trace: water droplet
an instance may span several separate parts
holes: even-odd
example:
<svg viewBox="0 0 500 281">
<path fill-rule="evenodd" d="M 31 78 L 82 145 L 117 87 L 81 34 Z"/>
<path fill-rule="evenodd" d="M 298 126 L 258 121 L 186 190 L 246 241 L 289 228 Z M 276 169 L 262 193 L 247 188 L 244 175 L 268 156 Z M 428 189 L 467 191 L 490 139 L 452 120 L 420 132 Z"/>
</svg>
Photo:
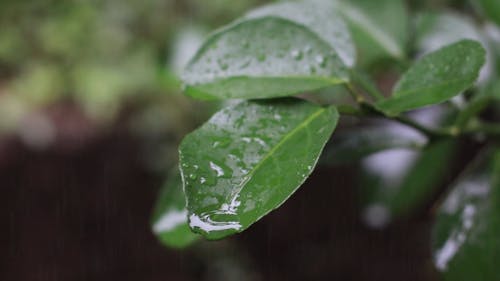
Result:
<svg viewBox="0 0 500 281">
<path fill-rule="evenodd" d="M 326 65 L 326 60 L 323 56 L 319 55 L 315 57 L 316 62 L 318 63 L 320 67 L 325 67 Z"/>
<path fill-rule="evenodd" d="M 199 216 L 195 214 L 191 214 L 189 218 L 189 224 L 191 228 L 195 228 L 200 229 L 204 232 L 209 233 L 213 231 L 225 231 L 231 229 L 239 231 L 243 226 L 237 221 L 228 221 L 220 222 L 212 220 L 210 214 L 203 214 L 202 212 Z"/>
<path fill-rule="evenodd" d="M 303 56 L 302 52 L 299 50 L 293 50 L 291 53 L 292 58 L 298 61 L 299 60 L 301 60 Z"/>
<path fill-rule="evenodd" d="M 216 176 L 219 177 L 223 176 L 224 175 L 224 171 L 221 167 L 210 161 L 209 166 L 210 164 L 210 168 L 216 172 Z"/>
<path fill-rule="evenodd" d="M 195 180 L 196 180 L 197 176 L 194 174 L 190 174 L 189 177 L 190 179 Z"/>
</svg>

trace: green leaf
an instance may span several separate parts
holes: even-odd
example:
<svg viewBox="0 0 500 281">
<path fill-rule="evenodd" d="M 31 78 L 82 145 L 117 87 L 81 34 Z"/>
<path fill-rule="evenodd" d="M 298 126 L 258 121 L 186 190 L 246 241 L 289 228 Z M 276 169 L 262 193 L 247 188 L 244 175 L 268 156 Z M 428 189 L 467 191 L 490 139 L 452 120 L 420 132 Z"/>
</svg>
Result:
<svg viewBox="0 0 500 281">
<path fill-rule="evenodd" d="M 311 0 L 305 2 L 283 2 L 271 4 L 254 10 L 247 14 L 245 18 L 259 18 L 269 16 L 274 16 L 289 20 L 302 25 L 308 28 L 326 42 L 334 49 L 345 64 L 350 67 L 354 65 L 356 57 L 355 47 L 348 29 L 342 17 L 337 13 L 336 8 L 331 1 Z"/>
<path fill-rule="evenodd" d="M 444 280 L 475 280 L 494 281 L 498 280 L 498 263 L 500 256 L 500 201 L 500 153 L 498 149 L 494 154 L 490 149 L 478 165 L 463 177 L 459 181 L 441 207 L 438 214 L 434 231 L 434 261 L 437 269 L 442 272 Z"/>
<path fill-rule="evenodd" d="M 322 38 L 303 25 L 275 16 L 267 16 L 259 18 L 243 20 L 218 31 L 206 41 L 184 71 L 183 79 L 186 89 L 186 93 L 194 97 L 203 99 L 260 98 L 267 98 L 292 95 L 348 82 L 348 71 L 334 49 Z"/>
<path fill-rule="evenodd" d="M 167 181 L 163 187 L 158 198 L 152 218 L 152 228 L 154 233 L 164 245 L 174 248 L 183 248 L 188 246 L 200 238 L 200 236 L 192 232 L 188 226 L 187 213 L 184 193 L 182 187 L 182 182 L 179 169 L 175 169 L 175 171 L 170 173 Z"/>
<path fill-rule="evenodd" d="M 396 115 L 405 111 L 443 102 L 459 94 L 474 84 L 485 61 L 485 49 L 478 43 L 471 40 L 463 40 L 440 49 L 425 56 L 414 64 L 403 76 L 393 90 L 392 97 L 381 101 L 376 104 L 379 109 L 390 115 Z"/>
<path fill-rule="evenodd" d="M 360 52 L 360 59 L 366 62 L 389 56 L 397 59 L 401 59 L 405 58 L 405 47 L 407 39 L 408 29 L 408 17 L 404 1 L 398 0 L 381 0 L 377 1 L 369 0 L 345 0 L 341 1 L 335 1 L 338 10 L 345 18 L 352 32 L 352 35 Z"/>
<path fill-rule="evenodd" d="M 499 25 L 500 25 L 500 2 L 496 0 L 481 0 L 477 2 L 479 2 L 483 11 L 488 17 Z"/>
<path fill-rule="evenodd" d="M 312 171 L 325 144 L 336 126 L 338 114 L 334 107 L 322 107 L 302 100 L 289 98 L 276 100 L 242 102 L 219 111 L 203 126 L 186 137 L 180 147 L 181 170 L 186 193 L 190 227 L 195 231 L 202 234 L 209 239 L 218 239 L 242 231 L 287 200 L 300 186 Z"/>
</svg>

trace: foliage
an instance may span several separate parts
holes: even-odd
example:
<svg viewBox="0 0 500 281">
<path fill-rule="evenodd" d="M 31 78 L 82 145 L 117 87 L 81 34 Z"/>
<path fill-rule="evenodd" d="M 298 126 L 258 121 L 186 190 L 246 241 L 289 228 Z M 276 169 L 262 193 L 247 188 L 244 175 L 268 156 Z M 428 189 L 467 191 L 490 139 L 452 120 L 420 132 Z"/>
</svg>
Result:
<svg viewBox="0 0 500 281">
<path fill-rule="evenodd" d="M 468 269 L 475 274 L 468 279 L 496 280 L 493 270 L 499 252 L 498 204 L 499 146 L 500 129 L 498 122 L 498 83 L 497 54 L 491 48 L 499 43 L 485 27 L 499 31 L 493 23 L 481 24 L 479 19 L 446 12 L 439 13 L 416 9 L 408 11 L 403 0 L 367 1 L 317 0 L 304 2 L 280 2 L 256 9 L 210 35 L 187 65 L 182 76 L 185 92 L 195 99 L 244 99 L 230 103 L 198 129 L 185 137 L 180 147 L 180 169 L 182 184 L 178 181 L 172 189 L 180 190 L 182 185 L 186 202 L 184 207 L 181 199 L 161 200 L 154 224 L 172 225 L 159 232 L 162 237 L 174 237 L 190 228 L 194 232 L 208 239 L 219 239 L 243 231 L 288 199 L 312 172 L 327 142 L 327 148 L 320 163 L 328 165 L 369 158 L 379 151 L 402 147 L 416 151 L 397 173 L 371 182 L 373 186 L 365 189 L 365 203 L 379 205 L 393 218 L 409 216 L 415 209 L 426 207 L 429 214 L 438 207 L 440 195 L 445 193 L 452 161 L 460 155 L 459 142 L 477 143 L 488 155 L 485 165 L 473 170 L 473 181 L 480 178 L 482 186 L 460 184 L 469 177 L 459 176 L 436 217 L 435 264 L 448 280 L 462 280 L 463 272 Z M 334 134 L 340 113 L 341 119 L 347 116 L 386 119 L 416 130 L 418 137 L 401 134 L 385 134 L 386 126 L 378 125 L 368 130 L 362 129 Z M 484 11 L 486 18 L 497 22 L 500 11 L 494 1 L 478 1 L 478 11 Z M 381 68 L 393 73 L 392 90 L 381 89 L 375 82 Z M 440 115 L 427 124 L 418 119 L 433 110 Z M 183 236 L 177 242 L 168 239 L 167 243 L 178 247 L 188 245 Z M 460 26 L 468 32 L 448 32 L 454 25 Z M 171 215 L 172 210 L 184 215 L 183 220 Z M 334 97 L 327 102 L 320 98 L 326 95 Z M 353 98 L 347 101 L 341 93 L 347 93 Z M 377 163 L 378 167 L 391 164 L 388 157 L 385 164 Z M 482 151 L 476 158 L 485 158 Z"/>
</svg>

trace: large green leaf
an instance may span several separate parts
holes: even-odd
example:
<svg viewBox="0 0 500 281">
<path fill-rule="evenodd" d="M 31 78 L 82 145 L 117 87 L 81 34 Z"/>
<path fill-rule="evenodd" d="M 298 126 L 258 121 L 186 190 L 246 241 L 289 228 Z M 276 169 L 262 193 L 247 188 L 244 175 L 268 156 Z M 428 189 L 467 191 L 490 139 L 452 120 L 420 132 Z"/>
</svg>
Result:
<svg viewBox="0 0 500 281">
<path fill-rule="evenodd" d="M 186 88 L 186 93 L 194 97 L 205 99 L 254 98 L 266 98 L 292 95 L 329 86 L 348 82 L 348 70 L 331 45 L 304 25 L 276 16 L 264 16 L 259 18 L 246 19 L 219 30 L 208 39 L 188 65 L 182 77 Z"/>
<path fill-rule="evenodd" d="M 312 171 L 325 144 L 336 126 L 338 114 L 334 107 L 322 107 L 302 100 L 289 98 L 276 100 L 243 102 L 224 109 L 214 115 L 208 122 L 185 138 L 180 147 L 181 170 L 183 177 L 189 215 L 189 224 L 193 230 L 202 234 L 209 239 L 218 239 L 243 230 L 280 205 L 295 192 Z"/>
<path fill-rule="evenodd" d="M 376 104 L 378 108 L 390 115 L 396 115 L 405 111 L 443 102 L 459 94 L 474 84 L 485 61 L 485 49 L 478 43 L 471 40 L 463 40 L 442 48 L 425 56 L 414 64 L 403 76 L 393 90 L 392 97 L 381 101 Z"/>
<path fill-rule="evenodd" d="M 347 66 L 353 66 L 356 58 L 355 47 L 348 29 L 342 17 L 337 13 L 336 8 L 331 1 L 319 0 L 314 1 L 310 0 L 306 2 L 283 2 L 271 4 L 254 10 L 247 14 L 245 18 L 259 18 L 269 16 L 277 16 L 305 26 L 319 36 L 333 48 Z"/>
<path fill-rule="evenodd" d="M 192 232 L 188 226 L 186 202 L 183 190 L 181 177 L 178 169 L 175 169 L 175 171 L 171 172 L 167 181 L 164 186 L 163 186 L 156 204 L 152 219 L 152 227 L 153 231 L 164 245 L 174 248 L 183 248 L 191 244 L 201 237 L 200 236 Z"/>
<path fill-rule="evenodd" d="M 370 0 L 338 0 L 333 2 L 337 5 L 338 11 L 344 16 L 352 32 L 352 35 L 360 52 L 360 60 L 368 62 L 387 56 L 398 59 L 402 59 L 406 56 L 405 52 L 408 30 L 408 17 L 404 1 L 400 0 L 380 0 L 376 1 Z"/>
<path fill-rule="evenodd" d="M 500 256 L 500 150 L 493 154 L 489 151 L 486 159 L 459 181 L 440 209 L 434 231 L 434 259 L 437 269 L 442 272 L 445 280 L 455 281 L 460 280 L 471 280 L 494 281 L 498 280 L 498 263 Z"/>
</svg>

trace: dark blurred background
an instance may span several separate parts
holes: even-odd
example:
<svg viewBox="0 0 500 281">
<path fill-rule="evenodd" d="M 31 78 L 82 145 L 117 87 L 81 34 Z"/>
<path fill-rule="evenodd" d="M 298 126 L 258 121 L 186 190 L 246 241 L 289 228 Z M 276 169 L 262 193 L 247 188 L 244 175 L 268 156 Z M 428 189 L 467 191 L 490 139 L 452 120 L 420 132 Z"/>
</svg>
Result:
<svg viewBox="0 0 500 281">
<path fill-rule="evenodd" d="M 284 206 L 256 224 L 244 233 L 219 242 L 201 242 L 184 251 L 169 249 L 161 245 L 151 231 L 150 218 L 158 191 L 166 179 L 166 172 L 176 165 L 177 146 L 183 135 L 195 128 L 220 106 L 216 103 L 200 103 L 183 96 L 177 75 L 207 32 L 230 21 L 251 8 L 269 1 L 257 0 L 204 0 L 70 1 L 46 0 L 34 1 L 0 0 L 0 281 L 115 280 L 127 281 L 198 280 L 434 280 L 429 241 L 431 220 L 424 215 L 417 215 L 380 227 L 368 224 L 359 206 L 355 181 L 357 164 L 319 167 L 307 182 Z M 388 88 L 395 78 L 385 73 L 378 82 L 383 87 Z M 437 6 L 447 1 L 432 1 Z"/>
</svg>

